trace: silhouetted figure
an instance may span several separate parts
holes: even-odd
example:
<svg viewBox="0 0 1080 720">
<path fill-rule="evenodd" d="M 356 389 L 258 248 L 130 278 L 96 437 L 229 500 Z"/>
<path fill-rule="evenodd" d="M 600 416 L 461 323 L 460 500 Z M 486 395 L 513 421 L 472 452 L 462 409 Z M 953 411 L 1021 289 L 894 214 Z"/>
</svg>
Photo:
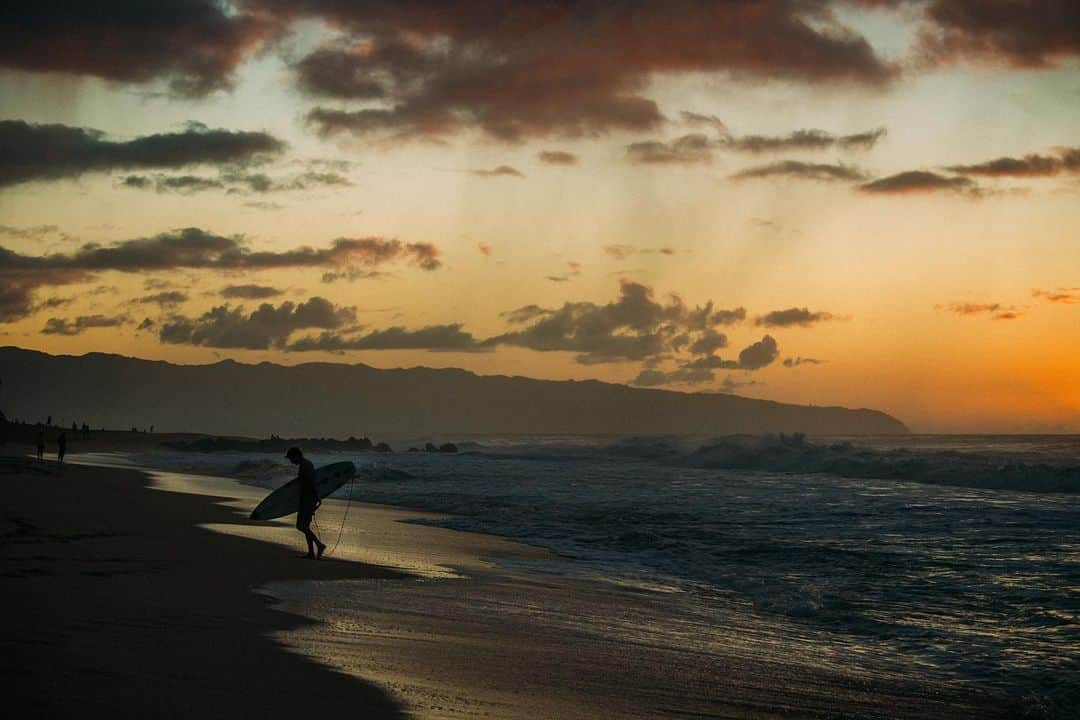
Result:
<svg viewBox="0 0 1080 720">
<path fill-rule="evenodd" d="M 310 559 L 321 559 L 326 547 L 310 528 L 316 510 L 321 503 L 318 497 L 315 478 L 315 470 L 313 464 L 303 456 L 302 450 L 295 446 L 289 448 L 286 454 L 286 458 L 299 467 L 298 478 L 300 487 L 299 502 L 296 525 L 306 538 L 308 550 L 306 557 Z"/>
<path fill-rule="evenodd" d="M 52 416 L 48 414 L 46 423 L 46 427 L 51 427 L 52 425 Z"/>
<path fill-rule="evenodd" d="M 66 433 L 61 432 L 57 439 L 58 448 L 57 451 L 57 461 L 59 465 L 63 463 L 66 451 Z"/>
<path fill-rule="evenodd" d="M 37 438 L 36 451 L 37 449 L 37 460 L 43 460 L 44 458 L 45 443 L 44 436 L 44 431 L 39 431 Z"/>
</svg>

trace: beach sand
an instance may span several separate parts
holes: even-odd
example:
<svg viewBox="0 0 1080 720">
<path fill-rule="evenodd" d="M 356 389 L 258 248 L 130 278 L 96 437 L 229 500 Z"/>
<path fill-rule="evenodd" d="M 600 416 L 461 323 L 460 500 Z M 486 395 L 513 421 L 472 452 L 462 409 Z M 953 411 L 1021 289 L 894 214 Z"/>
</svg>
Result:
<svg viewBox="0 0 1080 720">
<path fill-rule="evenodd" d="M 648 717 L 825 718 L 1007 717 L 1007 711 L 987 698 L 901 679 L 858 676 L 823 661 L 812 666 L 791 662 L 753 625 L 671 627 L 669 599 L 651 589 L 624 587 L 520 570 L 520 560 L 558 562 L 544 551 L 491 537 L 402 522 L 433 516 L 395 508 L 351 504 L 348 528 L 334 558 L 317 563 L 300 559 L 301 537 L 288 523 L 251 523 L 244 518 L 262 491 L 233 482 L 78 465 L 62 468 L 16 457 L 0 460 L 4 496 L 2 573 L 5 631 L 0 648 L 5 717 L 100 715 L 109 712 L 170 717 L 253 715 L 277 717 L 338 710 L 366 718 L 644 718 Z M 330 500 L 319 513 L 324 540 L 334 541 L 346 504 Z"/>
</svg>

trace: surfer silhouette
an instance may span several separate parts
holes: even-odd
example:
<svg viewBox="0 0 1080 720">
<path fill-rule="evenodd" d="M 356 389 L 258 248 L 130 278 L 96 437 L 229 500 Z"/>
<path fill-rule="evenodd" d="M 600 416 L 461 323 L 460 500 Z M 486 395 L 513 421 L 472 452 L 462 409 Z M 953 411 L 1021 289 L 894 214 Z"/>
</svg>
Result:
<svg viewBox="0 0 1080 720">
<path fill-rule="evenodd" d="M 59 465 L 63 463 L 66 451 L 66 434 L 62 431 L 57 439 L 58 450 L 57 448 L 57 461 Z"/>
<path fill-rule="evenodd" d="M 302 451 L 296 446 L 289 448 L 285 457 L 298 467 L 298 477 L 300 489 L 296 526 L 305 536 L 307 543 L 308 551 L 306 557 L 310 559 L 321 559 L 326 547 L 310 528 L 316 510 L 320 504 L 315 479 L 315 469 L 312 463 L 304 457 Z"/>
</svg>

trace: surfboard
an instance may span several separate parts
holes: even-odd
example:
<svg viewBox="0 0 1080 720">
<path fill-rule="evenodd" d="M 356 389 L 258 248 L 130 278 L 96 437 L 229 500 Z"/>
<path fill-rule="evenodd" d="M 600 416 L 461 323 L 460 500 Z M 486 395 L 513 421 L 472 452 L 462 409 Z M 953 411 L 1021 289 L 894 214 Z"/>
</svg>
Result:
<svg viewBox="0 0 1080 720">
<path fill-rule="evenodd" d="M 299 504 L 300 494 L 299 479 L 295 478 L 273 491 L 262 500 L 251 513 L 250 518 L 254 520 L 269 520 L 285 516 L 297 512 Z M 352 462 L 345 461 L 330 464 L 316 469 L 315 474 L 316 489 L 320 500 L 330 495 L 351 479 L 355 473 L 355 466 Z"/>
</svg>

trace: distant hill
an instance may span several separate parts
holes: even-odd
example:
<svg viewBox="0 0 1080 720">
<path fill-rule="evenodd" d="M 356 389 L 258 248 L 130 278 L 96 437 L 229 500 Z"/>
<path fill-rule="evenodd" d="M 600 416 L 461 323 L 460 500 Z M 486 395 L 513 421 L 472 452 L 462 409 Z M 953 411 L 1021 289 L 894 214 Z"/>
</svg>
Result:
<svg viewBox="0 0 1080 720">
<path fill-rule="evenodd" d="M 801 432 L 813 434 L 895 434 L 909 432 L 899 420 L 877 410 L 793 405 L 721 394 L 690 394 L 590 381 L 551 381 L 501 376 L 481 376 L 459 369 L 378 369 L 360 364 L 312 363 L 288 367 L 269 363 L 249 365 L 228 360 L 210 365 L 181 365 L 98 353 L 61 357 L 14 347 L 0 348 L 0 408 L 8 418 L 38 421 L 51 414 L 55 421 L 88 423 L 93 427 L 125 428 L 154 426 L 159 431 L 245 435 L 415 437 L 430 435 L 450 437 L 478 434 L 714 434 Z"/>
</svg>

